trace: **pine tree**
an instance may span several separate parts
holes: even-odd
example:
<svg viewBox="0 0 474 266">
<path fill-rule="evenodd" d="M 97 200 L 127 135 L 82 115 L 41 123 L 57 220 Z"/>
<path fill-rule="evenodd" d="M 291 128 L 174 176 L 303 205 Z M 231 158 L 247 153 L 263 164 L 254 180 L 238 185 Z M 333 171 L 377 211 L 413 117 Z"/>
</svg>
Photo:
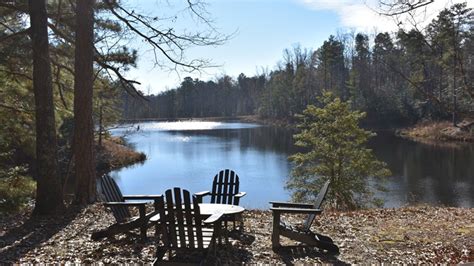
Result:
<svg viewBox="0 0 474 266">
<path fill-rule="evenodd" d="M 332 203 L 336 209 L 353 209 L 373 204 L 380 205 L 379 201 L 373 197 L 373 191 L 368 182 L 370 178 L 381 178 L 389 175 L 390 171 L 386 168 L 386 164 L 377 160 L 370 149 L 365 147 L 366 141 L 375 134 L 358 127 L 359 121 L 364 117 L 366 113 L 350 110 L 350 102 L 344 102 L 327 92 L 319 99 L 324 106 L 320 108 L 310 104 L 300 116 L 301 122 L 297 127 L 302 131 L 294 136 L 297 146 L 303 147 L 306 151 L 297 153 L 289 158 L 296 164 L 287 186 L 293 193 L 295 200 L 303 200 L 310 201 L 314 200 L 323 183 L 327 180 L 331 180 L 331 189 L 328 196 L 328 201 Z"/>
</svg>

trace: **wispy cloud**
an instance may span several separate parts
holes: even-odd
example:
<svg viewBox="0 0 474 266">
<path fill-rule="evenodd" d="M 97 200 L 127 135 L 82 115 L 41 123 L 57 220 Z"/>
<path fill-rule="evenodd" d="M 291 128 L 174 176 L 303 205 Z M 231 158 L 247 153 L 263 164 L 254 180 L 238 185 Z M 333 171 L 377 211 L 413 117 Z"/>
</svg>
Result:
<svg viewBox="0 0 474 266">
<path fill-rule="evenodd" d="M 354 28 L 363 31 L 369 31 L 376 29 L 379 31 L 389 31 L 396 30 L 399 25 L 410 27 L 414 19 L 421 25 L 428 23 L 443 9 L 456 3 L 465 2 L 465 0 L 438 0 L 429 5 L 425 8 L 419 10 L 414 14 L 414 18 L 406 16 L 401 16 L 397 18 L 388 17 L 377 13 L 379 6 L 379 1 L 375 0 L 296 0 L 301 4 L 313 10 L 327 10 L 335 12 L 338 16 L 341 24 L 344 27 Z M 474 7 L 474 1 L 467 1 L 469 7 Z"/>
</svg>

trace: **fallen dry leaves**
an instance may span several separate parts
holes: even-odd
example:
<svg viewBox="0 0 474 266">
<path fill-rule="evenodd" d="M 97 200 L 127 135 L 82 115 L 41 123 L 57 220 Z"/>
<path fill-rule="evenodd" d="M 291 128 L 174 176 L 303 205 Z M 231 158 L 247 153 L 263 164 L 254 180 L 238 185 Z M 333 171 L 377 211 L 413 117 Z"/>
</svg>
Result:
<svg viewBox="0 0 474 266">
<path fill-rule="evenodd" d="M 474 209 L 431 207 L 422 206 L 393 209 L 375 209 L 352 212 L 325 212 L 313 226 L 313 230 L 332 237 L 341 250 L 340 256 L 332 256 L 314 249 L 292 249 L 275 254 L 271 249 L 271 212 L 256 210 L 246 212 L 244 216 L 245 225 L 244 232 L 239 234 L 231 233 L 230 244 L 218 249 L 215 256 L 209 256 L 208 261 L 213 264 L 290 263 L 322 262 L 337 263 L 457 263 L 474 261 Z M 149 239 L 142 244 L 137 238 L 127 235 L 119 235 L 114 239 L 107 239 L 96 242 L 89 239 L 93 231 L 104 228 L 113 222 L 113 217 L 99 203 L 83 209 L 73 209 L 65 216 L 29 219 L 30 211 L 14 215 L 0 218 L 0 263 L 64 263 L 68 262 L 87 263 L 95 262 L 110 263 L 151 263 L 155 257 L 155 238 L 151 229 L 148 231 Z M 200 259 L 200 255 L 190 254 L 179 254 L 172 259 L 190 261 Z M 299 216 L 286 217 L 288 222 L 295 223 L 302 222 L 304 218 Z M 281 243 L 285 245 L 295 245 L 294 241 L 281 237 Z"/>
</svg>

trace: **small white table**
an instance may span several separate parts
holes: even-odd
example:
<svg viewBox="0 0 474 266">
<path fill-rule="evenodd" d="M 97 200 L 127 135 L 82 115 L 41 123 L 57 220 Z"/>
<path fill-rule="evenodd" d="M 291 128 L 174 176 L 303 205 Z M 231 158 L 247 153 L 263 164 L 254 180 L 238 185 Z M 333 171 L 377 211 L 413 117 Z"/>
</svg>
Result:
<svg viewBox="0 0 474 266">
<path fill-rule="evenodd" d="M 229 215 L 235 215 L 243 213 L 246 210 L 243 207 L 234 205 L 227 204 L 211 203 L 200 203 L 199 206 L 200 210 L 200 214 L 204 216 L 210 216 L 216 214 L 223 214 L 224 216 Z M 219 245 L 220 244 L 222 244 L 222 235 L 221 230 L 222 224 L 219 224 L 217 228 L 218 232 L 217 231 Z M 225 240 L 227 244 L 228 242 L 228 236 L 226 231 L 224 238 L 225 236 Z M 225 221 L 225 224 L 227 228 L 227 221 Z"/>
<path fill-rule="evenodd" d="M 225 215 L 239 214 L 245 211 L 245 208 L 239 206 L 227 204 L 209 203 L 200 203 L 199 205 L 200 209 L 200 213 L 203 215 L 211 215 L 221 213 Z"/>
</svg>

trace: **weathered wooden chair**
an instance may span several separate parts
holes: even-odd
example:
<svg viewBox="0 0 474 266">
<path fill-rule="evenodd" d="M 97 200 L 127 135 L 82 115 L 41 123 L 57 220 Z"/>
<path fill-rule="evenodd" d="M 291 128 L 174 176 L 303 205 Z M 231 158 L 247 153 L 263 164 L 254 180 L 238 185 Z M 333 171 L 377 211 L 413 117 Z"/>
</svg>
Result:
<svg viewBox="0 0 474 266">
<path fill-rule="evenodd" d="M 173 251 L 184 251 L 188 252 L 193 251 L 208 251 L 215 243 L 216 237 L 219 233 L 220 225 L 222 214 L 215 214 L 204 220 L 200 212 L 199 204 L 196 198 L 191 196 L 189 191 L 179 188 L 168 189 L 165 193 L 165 202 L 162 198 L 158 200 L 157 210 L 161 218 L 158 223 L 161 236 L 161 244 L 157 248 L 157 258 L 153 264 L 157 264 L 161 262 L 166 251 L 169 251 L 169 257 L 170 259 Z M 206 227 L 203 225 L 214 225 L 210 227 Z"/>
<path fill-rule="evenodd" d="M 311 231 L 311 226 L 316 216 L 322 212 L 320 209 L 328 190 L 330 181 L 327 181 L 323 186 L 318 195 L 315 204 L 277 202 L 270 202 L 272 205 L 271 209 L 273 213 L 273 221 L 272 244 L 273 250 L 277 251 L 281 246 L 279 242 L 280 235 L 300 242 L 310 246 L 315 246 L 321 249 L 334 253 L 339 253 L 339 249 L 333 242 L 331 238 Z M 298 226 L 290 225 L 282 221 L 280 216 L 284 213 L 295 214 L 308 214 L 307 218 L 302 226 Z"/>
<path fill-rule="evenodd" d="M 100 188 L 105 200 L 104 205 L 110 208 L 114 216 L 116 221 L 114 224 L 103 230 L 94 232 L 91 237 L 94 240 L 98 240 L 105 237 L 109 237 L 119 233 L 130 233 L 131 230 L 138 228 L 140 229 L 140 235 L 142 240 L 146 240 L 146 232 L 149 225 L 156 224 L 159 219 L 159 216 L 156 211 L 148 213 L 146 213 L 146 202 L 126 202 L 126 200 L 154 200 L 155 210 L 158 203 L 158 200 L 164 197 L 161 195 L 123 195 L 115 181 L 109 175 L 103 175 L 100 180 Z M 132 216 L 129 209 L 131 207 L 137 207 L 139 211 L 139 216 Z"/>
<path fill-rule="evenodd" d="M 218 203 L 235 205 L 239 205 L 240 199 L 241 198 L 246 195 L 246 192 L 239 192 L 239 178 L 237 174 L 232 170 L 226 169 L 221 171 L 215 175 L 212 186 L 212 191 L 205 191 L 199 192 L 194 194 L 197 198 L 200 204 L 204 196 L 211 196 L 210 203 Z"/>
<path fill-rule="evenodd" d="M 239 176 L 232 170 L 226 169 L 221 171 L 214 176 L 212 187 L 212 191 L 205 191 L 199 192 L 194 194 L 198 200 L 199 203 L 202 203 L 205 196 L 210 196 L 210 203 L 215 203 L 235 205 L 239 205 L 241 198 L 246 195 L 246 192 L 239 192 Z M 241 214 L 226 217 L 225 220 L 234 222 L 234 229 L 235 227 L 235 221 L 239 220 L 240 224 L 240 229 L 243 229 L 243 222 Z"/>
</svg>

